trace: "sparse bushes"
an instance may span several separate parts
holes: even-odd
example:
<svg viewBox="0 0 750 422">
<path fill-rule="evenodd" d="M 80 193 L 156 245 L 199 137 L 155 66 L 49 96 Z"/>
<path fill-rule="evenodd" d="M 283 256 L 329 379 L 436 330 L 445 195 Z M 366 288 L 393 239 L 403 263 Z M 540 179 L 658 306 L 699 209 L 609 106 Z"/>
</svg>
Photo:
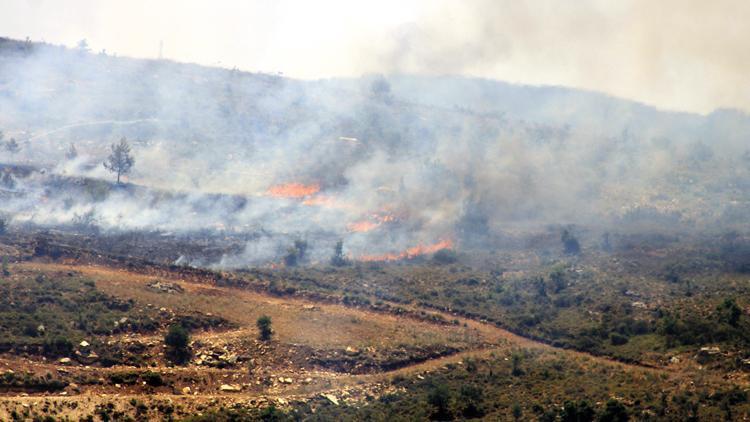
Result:
<svg viewBox="0 0 750 422">
<path fill-rule="evenodd" d="M 745 345 L 750 344 L 750 337 L 746 326 L 743 322 L 741 310 L 733 299 L 725 299 L 716 309 L 713 315 L 708 318 L 702 317 L 691 313 L 680 315 L 668 313 L 663 313 L 659 321 L 657 332 L 665 338 L 668 347 L 673 347 L 677 345 L 700 345 L 728 341 L 733 341 Z"/>
<path fill-rule="evenodd" d="M 273 334 L 271 317 L 264 315 L 257 319 L 256 324 L 259 331 L 259 336 L 260 340 L 265 341 L 269 341 Z"/>
<path fill-rule="evenodd" d="M 43 354 L 48 357 L 62 357 L 69 356 L 72 354 L 74 347 L 73 343 L 67 338 L 59 337 L 55 337 L 44 342 L 43 347 Z"/>
</svg>

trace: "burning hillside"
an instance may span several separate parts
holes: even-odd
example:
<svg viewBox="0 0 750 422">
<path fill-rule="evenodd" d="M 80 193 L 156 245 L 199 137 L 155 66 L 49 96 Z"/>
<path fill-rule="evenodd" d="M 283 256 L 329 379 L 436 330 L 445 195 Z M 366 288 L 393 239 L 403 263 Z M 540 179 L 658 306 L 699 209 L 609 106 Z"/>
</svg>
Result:
<svg viewBox="0 0 750 422">
<path fill-rule="evenodd" d="M 736 225 L 750 215 L 747 156 L 750 119 L 742 113 L 723 111 L 706 116 L 665 113 L 625 101 L 574 90 L 552 90 L 470 79 L 402 76 L 374 77 L 317 83 L 161 61 L 145 62 L 8 40 L 0 50 L 0 110 L 2 118 L 2 160 L 15 168 L 32 163 L 34 172 L 9 172 L 0 179 L 3 198 L 0 208 L 11 225 L 34 225 L 116 233 L 140 231 L 233 233 L 246 239 L 245 252 L 211 263 L 196 258 L 198 265 L 243 266 L 279 261 L 296 240 L 307 240 L 306 262 L 326 262 L 339 239 L 347 256 L 386 261 L 408 258 L 449 246 L 446 241 L 414 247 L 422 239 L 442 239 L 447 233 L 461 246 L 488 248 L 516 225 L 594 224 L 603 227 L 650 222 L 694 228 L 715 224 Z M 101 164 L 109 158 L 111 144 L 125 138 L 134 163 L 119 183 Z M 590 110 L 629 109 L 619 120 Z M 533 107 L 518 107 L 518 98 L 534 98 Z M 697 128 L 687 135 L 684 127 Z"/>
</svg>

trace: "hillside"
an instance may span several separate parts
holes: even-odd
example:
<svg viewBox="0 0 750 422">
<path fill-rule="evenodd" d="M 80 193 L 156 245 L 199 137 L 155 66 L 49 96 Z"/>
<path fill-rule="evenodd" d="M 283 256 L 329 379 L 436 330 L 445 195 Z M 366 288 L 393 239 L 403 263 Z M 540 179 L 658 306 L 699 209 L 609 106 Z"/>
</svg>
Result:
<svg viewBox="0 0 750 422">
<path fill-rule="evenodd" d="M 134 59 L 0 37 L 0 420 L 182 420 L 186 421 L 469 420 L 612 421 L 641 420 L 747 420 L 750 416 L 750 115 L 723 109 L 707 115 L 676 113 L 597 93 L 561 87 L 527 86 L 458 76 L 372 75 L 354 79 L 303 80 L 160 60 Z M 116 142 L 134 162 L 132 171 L 117 175 L 107 169 L 117 152 Z"/>
</svg>

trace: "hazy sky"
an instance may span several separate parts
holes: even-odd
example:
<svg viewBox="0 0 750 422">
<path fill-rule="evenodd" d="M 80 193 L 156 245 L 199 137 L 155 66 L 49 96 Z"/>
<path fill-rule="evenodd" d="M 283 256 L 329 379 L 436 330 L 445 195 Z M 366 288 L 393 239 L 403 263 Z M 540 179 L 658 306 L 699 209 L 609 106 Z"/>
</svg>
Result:
<svg viewBox="0 0 750 422">
<path fill-rule="evenodd" d="M 601 91 L 671 109 L 706 112 L 718 107 L 734 107 L 750 111 L 750 0 L 379 0 L 375 1 L 329 0 L 0 0 L 0 36 L 39 40 L 72 46 L 85 37 L 93 50 L 139 57 L 157 57 L 161 41 L 165 58 L 255 71 L 280 72 L 292 77 L 311 78 L 397 72 L 471 75 L 522 83 L 563 85 Z"/>
</svg>

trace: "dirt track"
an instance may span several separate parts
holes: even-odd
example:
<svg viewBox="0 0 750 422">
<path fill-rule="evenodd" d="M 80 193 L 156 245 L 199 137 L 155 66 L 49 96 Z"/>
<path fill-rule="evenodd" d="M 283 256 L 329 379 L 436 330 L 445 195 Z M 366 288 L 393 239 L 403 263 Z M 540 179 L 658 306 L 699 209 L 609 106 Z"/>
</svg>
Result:
<svg viewBox="0 0 750 422">
<path fill-rule="evenodd" d="M 389 342 L 388 334 L 407 337 L 423 333 L 416 341 L 426 341 L 434 337 L 439 342 L 464 336 L 466 348 L 455 353 L 406 364 L 396 369 L 364 374 L 345 373 L 310 367 L 302 360 L 268 364 L 267 368 L 248 372 L 247 368 L 219 369 L 190 365 L 186 367 L 172 367 L 160 360 L 156 366 L 144 368 L 121 367 L 105 368 L 83 366 L 61 367 L 70 374 L 101 379 L 119 371 L 155 371 L 177 381 L 172 389 L 162 388 L 145 390 L 139 386 L 87 385 L 76 391 L 45 395 L 44 399 L 66 408 L 75 401 L 76 410 L 69 409 L 66 414 L 73 416 L 91 413 L 96 405 L 105 402 L 116 402 L 126 406 L 130 400 L 142 398 L 144 394 L 158 394 L 150 397 L 166 402 L 183 403 L 190 409 L 203 404 L 221 402 L 224 406 L 236 403 L 259 406 L 272 402 L 282 406 L 292 401 L 303 401 L 323 394 L 338 401 L 356 402 L 366 395 L 377 396 L 394 389 L 388 382 L 394 376 L 416 376 L 439 369 L 448 364 L 459 364 L 468 357 L 508 356 L 516 349 L 534 349 L 586 359 L 599 364 L 616 366 L 629 371 L 670 373 L 667 369 L 646 368 L 573 351 L 560 349 L 519 336 L 494 325 L 433 310 L 447 320 L 458 319 L 459 325 L 431 323 L 334 303 L 321 303 L 294 296 L 278 297 L 256 291 L 183 280 L 178 275 L 173 277 L 155 276 L 103 266 L 29 262 L 18 265 L 22 269 L 48 272 L 75 271 L 95 280 L 100 290 L 118 296 L 123 295 L 145 301 L 182 302 L 176 305 L 218 310 L 240 326 L 235 330 L 197 333 L 192 338 L 200 343 L 233 344 L 254 336 L 253 325 L 257 312 L 273 312 L 280 345 L 269 353 L 286 348 L 288 344 L 299 344 L 312 349 L 338 344 L 341 348 L 348 341 L 359 340 L 358 346 L 373 344 L 381 348 L 394 347 Z M 62 368 L 55 363 L 5 356 L 0 358 L 0 372 L 4 367 L 17 372 L 53 372 Z M 186 293 L 180 297 L 150 293 L 142 287 L 154 278 L 180 284 Z M 6 394 L 0 400 L 0 418 L 9 416 L 2 410 L 39 402 L 43 397 Z M 161 334 L 128 336 L 127 340 L 160 343 Z M 218 391 L 221 384 L 243 384 L 241 391 L 233 392 Z M 192 387 L 188 393 L 181 393 L 183 386 Z M 332 329 L 326 328 L 326 324 L 334 324 Z M 365 337 L 358 339 L 349 337 L 358 335 Z"/>
</svg>

